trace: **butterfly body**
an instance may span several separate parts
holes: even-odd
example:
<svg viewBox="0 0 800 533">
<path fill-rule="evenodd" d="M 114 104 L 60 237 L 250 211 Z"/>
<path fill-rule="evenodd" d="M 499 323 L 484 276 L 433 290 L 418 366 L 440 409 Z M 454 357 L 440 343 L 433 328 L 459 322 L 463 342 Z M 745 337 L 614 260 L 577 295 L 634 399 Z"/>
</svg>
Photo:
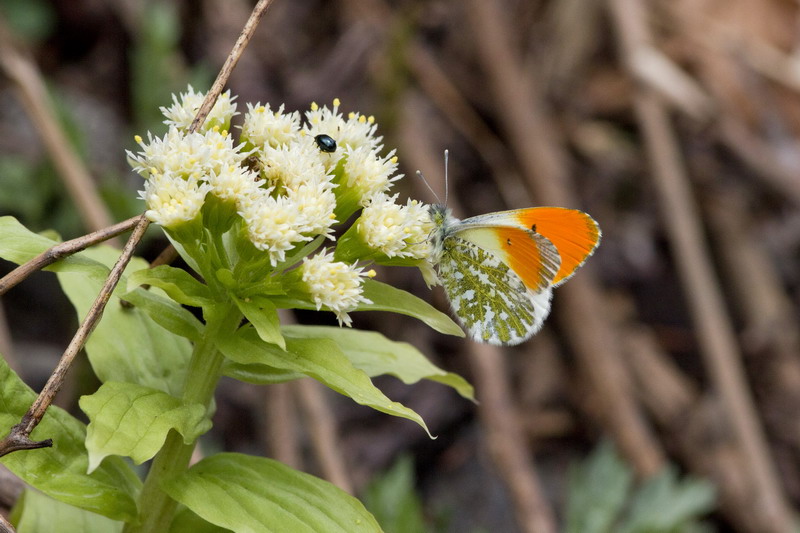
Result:
<svg viewBox="0 0 800 533">
<path fill-rule="evenodd" d="M 435 228 L 432 237 L 431 261 L 435 266 L 454 313 L 462 322 L 475 340 L 498 345 L 514 345 L 525 341 L 538 331 L 549 313 L 552 289 L 567 280 L 594 250 L 599 242 L 601 232 L 595 221 L 581 211 L 552 207 L 541 207 L 491 213 L 460 220 L 452 216 L 449 209 L 441 205 L 433 205 L 430 212 Z"/>
</svg>

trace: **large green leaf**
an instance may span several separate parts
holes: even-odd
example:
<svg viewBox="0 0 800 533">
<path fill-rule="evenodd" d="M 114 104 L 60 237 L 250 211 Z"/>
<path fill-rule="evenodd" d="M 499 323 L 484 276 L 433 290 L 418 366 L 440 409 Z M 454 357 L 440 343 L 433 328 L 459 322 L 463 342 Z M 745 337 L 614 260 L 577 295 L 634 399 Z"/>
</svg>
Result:
<svg viewBox="0 0 800 533">
<path fill-rule="evenodd" d="M 278 369 L 262 364 L 242 364 L 226 359 L 223 364 L 223 375 L 248 383 L 259 385 L 265 385 L 283 383 L 304 377 L 304 374 L 297 372 Z"/>
<path fill-rule="evenodd" d="M 120 288 L 111 297 L 105 309 L 103 317 L 89 338 L 85 348 L 95 373 L 101 381 L 118 381 L 135 383 L 160 390 L 176 396 L 180 395 L 186 369 L 191 353 L 191 345 L 188 340 L 168 331 L 154 321 L 145 310 L 123 305 L 117 295 L 125 290 Z M 81 319 L 86 315 L 101 288 L 101 282 L 79 273 L 59 273 L 58 277 L 64 291 L 76 309 Z M 111 265 L 119 255 L 118 251 L 108 247 L 101 246 L 82 252 L 89 257 Z M 126 272 L 147 269 L 147 263 L 135 257 L 128 266 Z M 124 287 L 125 281 L 119 283 Z"/>
<path fill-rule="evenodd" d="M 141 484 L 129 465 L 119 458 L 110 458 L 91 474 L 87 474 L 88 457 L 84 444 L 86 432 L 85 426 L 62 409 L 52 405 L 30 437 L 35 440 L 53 438 L 53 447 L 33 450 L 18 451 L 2 457 L 0 461 L 22 479 L 37 489 L 58 500 L 118 520 L 131 520 L 137 516 L 136 500 Z M 35 399 L 37 395 L 20 380 L 0 357 L 0 428 L 10 428 L 17 424 Z"/>
<path fill-rule="evenodd" d="M 359 501 L 328 482 L 290 468 L 274 460 L 232 453 L 220 453 L 202 460 L 185 473 L 164 483 L 163 488 L 174 499 L 182 503 L 207 521 L 240 533 L 336 533 L 381 532 L 380 526 Z"/>
<path fill-rule="evenodd" d="M 198 404 L 184 404 L 181 400 L 158 390 L 130 383 L 116 382 L 106 382 L 94 394 L 80 397 L 79 404 L 90 420 L 87 430 L 86 446 L 89 453 L 89 471 L 94 470 L 109 454 L 131 457 L 137 465 L 153 457 L 163 445 L 169 430 L 174 429 L 180 433 L 188 445 L 211 427 L 205 408 Z"/>
<path fill-rule="evenodd" d="M 173 519 L 169 529 L 169 533 L 230 533 L 231 530 L 213 524 L 205 520 L 186 507 L 180 506 Z"/>
<path fill-rule="evenodd" d="M 463 330 L 447 315 L 439 311 L 423 300 L 407 292 L 387 284 L 366 278 L 363 285 L 363 296 L 373 303 L 360 303 L 356 311 L 386 311 L 406 315 L 419 319 L 432 328 L 442 333 L 461 337 L 465 336 Z M 317 306 L 314 302 L 306 301 L 292 297 L 275 296 L 270 298 L 278 308 L 290 308 L 316 310 Z"/>
<path fill-rule="evenodd" d="M 165 265 L 143 270 L 138 270 L 129 276 L 129 285 L 131 289 L 135 286 L 146 284 L 160 288 L 175 301 L 182 304 L 198 307 L 206 306 L 212 304 L 212 296 L 208 287 L 193 277 L 185 270 Z"/>
<path fill-rule="evenodd" d="M 124 300 L 144 311 L 157 323 L 169 331 L 193 341 L 197 341 L 202 337 L 204 326 L 191 312 L 177 303 L 173 300 L 154 291 L 138 288 L 122 296 Z"/>
<path fill-rule="evenodd" d="M 282 328 L 285 336 L 293 338 L 325 338 L 334 341 L 343 353 L 348 357 L 355 367 L 361 369 L 371 377 L 388 374 L 393 375 L 407 384 L 415 383 L 422 379 L 429 379 L 452 387 L 463 397 L 474 400 L 474 389 L 465 379 L 456 374 L 442 370 L 429 361 L 421 352 L 408 343 L 389 340 L 380 333 L 347 328 L 316 326 L 289 325 Z"/>
<path fill-rule="evenodd" d="M 124 523 L 53 499 L 44 494 L 34 490 L 26 490 L 15 505 L 11 518 L 16 528 L 17 533 L 49 533 L 56 531 L 90 533 L 117 533 L 122 531 Z"/>
<path fill-rule="evenodd" d="M 367 310 L 388 311 L 414 317 L 422 321 L 435 330 L 445 334 L 464 337 L 464 331 L 449 316 L 437 310 L 426 302 L 407 292 L 384 283 L 368 279 L 363 284 L 363 296 L 373 302 L 369 304 L 360 304 L 357 310 Z"/>
<path fill-rule="evenodd" d="M 239 364 L 263 364 L 276 369 L 302 373 L 315 379 L 334 390 L 351 398 L 358 403 L 388 414 L 405 418 L 414 421 L 428 431 L 427 427 L 422 419 L 416 412 L 386 397 L 371 381 L 367 374 L 354 366 L 342 352 L 336 343 L 328 339 L 287 339 L 287 347 L 285 351 L 260 339 L 254 328 L 248 325 L 242 328 L 234 334 L 224 334 L 218 340 L 217 346 L 226 357 Z"/>
<path fill-rule="evenodd" d="M 55 245 L 59 242 L 30 231 L 21 224 L 15 218 L 8 216 L 0 217 L 0 257 L 14 263 L 21 264 L 30 260 Z M 99 278 L 105 276 L 107 269 L 104 265 L 87 257 L 83 254 L 74 254 L 59 261 L 45 268 L 47 270 L 62 272 L 80 272 Z"/>
</svg>

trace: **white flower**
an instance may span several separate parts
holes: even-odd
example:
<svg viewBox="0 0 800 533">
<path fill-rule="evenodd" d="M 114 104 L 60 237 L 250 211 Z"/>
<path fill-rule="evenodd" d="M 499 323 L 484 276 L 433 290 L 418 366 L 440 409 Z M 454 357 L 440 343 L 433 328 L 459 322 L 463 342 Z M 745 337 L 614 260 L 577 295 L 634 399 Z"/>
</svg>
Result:
<svg viewBox="0 0 800 533">
<path fill-rule="evenodd" d="M 213 173 L 208 176 L 208 182 L 214 195 L 222 200 L 232 201 L 236 204 L 238 211 L 251 204 L 258 196 L 262 190 L 260 186 L 263 182 L 259 178 L 257 173 L 239 165 L 230 165 L 217 172 Z"/>
<path fill-rule="evenodd" d="M 310 258 L 305 257 L 301 268 L 302 279 L 319 311 L 324 306 L 336 314 L 339 324 L 351 325 L 352 321 L 348 313 L 356 309 L 360 303 L 373 303 L 363 296 L 363 277 L 374 277 L 374 270 L 364 272 L 364 268 L 333 260 L 333 253 L 323 251 Z"/>
<path fill-rule="evenodd" d="M 128 151 L 128 158 L 134 169 L 146 178 L 151 175 L 168 173 L 199 180 L 204 179 L 209 173 L 218 173 L 232 165 L 238 165 L 249 155 L 240 151 L 241 145 L 234 147 L 232 138 L 226 131 L 216 128 L 200 133 L 188 133 L 172 126 L 163 138 L 153 137 L 148 133 L 148 143 L 144 143 L 140 136 L 135 137 L 143 150 L 137 154 Z"/>
<path fill-rule="evenodd" d="M 295 141 L 300 136 L 300 117 L 298 112 L 285 113 L 283 104 L 276 112 L 271 111 L 269 105 L 264 106 L 260 104 L 252 105 L 247 103 L 248 111 L 245 115 L 240 139 L 248 141 L 257 148 L 268 147 L 278 147 Z"/>
<path fill-rule="evenodd" d="M 168 108 L 164 107 L 158 108 L 167 119 L 163 123 L 182 129 L 188 129 L 195 117 L 206 95 L 205 93 L 197 92 L 189 84 L 187 93 L 180 93 L 180 99 L 172 94 L 173 105 Z M 208 130 L 216 127 L 227 128 L 233 116 L 237 114 L 236 110 L 235 97 L 231 97 L 230 89 L 219 96 L 202 126 L 201 130 Z"/>
<path fill-rule="evenodd" d="M 148 219 L 166 228 L 173 228 L 185 222 L 193 220 L 198 216 L 206 195 L 210 191 L 210 186 L 193 179 L 185 179 L 170 173 L 162 174 L 153 174 L 145 183 L 145 189 L 139 192 L 141 198 L 145 200 L 147 208 L 146 215 Z"/>
<path fill-rule="evenodd" d="M 286 196 L 271 196 L 268 190 L 262 189 L 254 200 L 239 211 L 246 224 L 249 238 L 256 248 L 268 252 L 273 267 L 285 259 L 285 252 L 295 247 L 297 243 L 313 240 L 309 235 L 309 226 L 306 219 L 295 202 Z"/>
<path fill-rule="evenodd" d="M 340 102 L 338 98 L 333 100 L 333 109 L 325 107 L 320 108 L 316 103 L 312 103 L 310 110 L 306 112 L 307 125 L 304 129 L 312 138 L 319 134 L 325 134 L 331 136 L 337 143 L 341 147 L 358 148 L 366 145 L 371 149 L 380 150 L 382 137 L 375 135 L 377 128 L 373 115 L 368 117 L 361 114 L 350 112 L 346 120 L 339 112 Z"/>
<path fill-rule="evenodd" d="M 296 189 L 303 184 L 308 183 L 326 182 L 332 179 L 325 167 L 320 156 L 320 152 L 311 138 L 302 138 L 294 142 L 275 148 L 269 147 L 265 148 L 259 157 L 263 175 L 268 182 L 276 187 L 288 190 Z"/>
<path fill-rule="evenodd" d="M 332 189 L 336 186 L 328 180 L 320 180 L 301 184 L 292 189 L 288 190 L 286 194 L 292 201 L 306 220 L 306 229 L 302 232 L 309 235 L 325 235 L 331 239 L 332 225 L 337 221 L 334 212 L 336 205 L 336 197 Z"/>
<path fill-rule="evenodd" d="M 405 206 L 396 204 L 397 194 L 391 197 L 384 194 L 377 194 L 371 198 L 370 202 L 363 210 L 357 224 L 357 229 L 366 244 L 370 247 L 381 252 L 390 258 L 395 257 L 421 259 L 427 259 L 431 251 L 429 236 L 434 227 L 429 214 L 427 206 L 410 198 Z"/>
<path fill-rule="evenodd" d="M 359 205 L 366 206 L 375 194 L 384 193 L 390 189 L 392 182 L 400 179 L 402 174 L 391 177 L 397 169 L 397 159 L 394 155 L 394 150 L 381 159 L 378 153 L 367 146 L 363 146 L 356 148 L 345 148 L 346 160 L 344 166 L 344 181 L 343 186 L 347 189 L 354 189 L 360 198 Z"/>
</svg>

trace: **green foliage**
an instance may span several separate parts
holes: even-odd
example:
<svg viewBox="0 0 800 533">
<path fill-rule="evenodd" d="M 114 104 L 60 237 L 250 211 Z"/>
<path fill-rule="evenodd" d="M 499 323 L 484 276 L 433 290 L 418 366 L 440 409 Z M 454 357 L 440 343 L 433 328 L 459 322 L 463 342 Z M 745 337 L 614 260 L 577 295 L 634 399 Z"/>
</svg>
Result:
<svg viewBox="0 0 800 533">
<path fill-rule="evenodd" d="M 283 350 L 273 344 L 266 343 L 258 335 L 253 327 L 247 326 L 232 334 L 222 334 L 217 341 L 217 347 L 228 359 L 240 364 L 263 364 L 273 369 L 299 373 L 312 377 L 339 393 L 348 396 L 358 403 L 388 414 L 412 420 L 428 431 L 427 427 L 422 419 L 417 413 L 397 402 L 392 401 L 373 385 L 367 374 L 353 365 L 336 343 L 328 339 L 286 339 L 287 350 Z"/>
<path fill-rule="evenodd" d="M 91 473 L 87 474 L 89 459 L 84 443 L 86 432 L 85 426 L 65 411 L 52 405 L 30 437 L 35 440 L 53 438 L 53 447 L 13 453 L 0 458 L 0 462 L 30 485 L 57 500 L 118 520 L 128 520 L 136 517 L 136 499 L 141 484 L 129 465 L 117 457 L 110 458 Z M 17 424 L 36 398 L 36 394 L 0 358 L 0 427 L 9 428 Z"/>
<path fill-rule="evenodd" d="M 123 523 L 75 506 L 63 503 L 37 491 L 28 489 L 24 492 L 15 505 L 10 518 L 16 529 L 17 533 L 49 533 L 54 531 L 56 523 L 58 531 L 89 533 L 118 533 L 122 531 Z"/>
<path fill-rule="evenodd" d="M 140 518 L 136 505 L 141 484 L 123 457 L 142 463 L 164 449 L 169 431 L 175 429 L 189 445 L 210 427 L 209 405 L 186 400 L 192 368 L 215 379 L 213 367 L 194 360 L 197 354 L 217 353 L 219 372 L 251 383 L 275 383 L 309 376 L 362 405 L 413 421 L 428 431 L 419 414 L 385 396 L 369 378 L 388 374 L 410 384 L 426 378 L 451 387 L 464 397 L 473 400 L 473 389 L 462 377 L 436 367 L 411 345 L 392 341 L 377 333 L 331 327 L 279 326 L 278 307 L 316 308 L 293 288 L 297 275 L 283 273 L 320 245 L 316 240 L 287 255 L 285 263 L 274 266 L 247 247 L 230 247 L 231 239 L 222 236 L 195 248 L 178 247 L 203 276 L 199 279 L 182 270 L 166 266 L 149 269 L 142 259 L 132 259 L 86 346 L 89 362 L 102 384 L 98 392 L 81 398 L 80 406 L 90 419 L 89 428 L 53 406 L 32 437 L 57 436 L 55 448 L 10 454 L 2 461 L 41 492 L 79 509 L 52 506 L 51 513 L 63 513 L 63 522 L 86 530 L 119 528 L 92 513 L 128 522 L 126 530 Z M 223 453 L 206 459 L 186 472 L 180 468 L 172 475 L 165 475 L 159 484 L 185 506 L 171 520 L 170 531 L 220 531 L 220 527 L 242 531 L 381 531 L 374 519 L 357 501 L 331 485 L 269 460 Z M 81 319 L 86 315 L 119 252 L 100 245 L 71 256 L 48 267 L 54 272 Z M 367 281 L 365 291 L 371 301 L 357 308 L 399 312 L 418 318 L 442 332 L 462 334 L 454 322 L 422 300 L 382 283 Z M 0 257 L 22 264 L 57 243 L 53 239 L 30 232 L 10 216 L 0 218 Z M 34 399 L 33 393 L 5 366 L 0 419 L 7 428 L 15 424 Z M 34 516 L 43 501 L 35 495 L 25 498 L 15 512 L 27 531 L 36 531 L 42 522 Z M 227 263 L 224 256 L 253 261 L 250 267 Z M 201 323 L 185 306 L 201 308 L 206 324 Z"/>
<path fill-rule="evenodd" d="M 4 0 L 0 5 L 0 15 L 6 19 L 14 33 L 14 37 L 24 39 L 29 43 L 33 44 L 46 38 L 51 34 L 55 25 L 55 13 L 51 4 L 43 0 Z"/>
<path fill-rule="evenodd" d="M 86 350 L 94 372 L 102 382 L 113 381 L 134 383 L 159 390 L 177 397 L 180 394 L 192 348 L 188 340 L 169 331 L 152 319 L 147 311 L 136 307 L 123 306 L 118 295 L 126 283 L 122 280 L 119 287 L 107 304 L 103 317 L 86 344 Z M 81 319 L 85 316 L 100 290 L 104 278 L 90 277 L 77 272 L 60 272 L 58 275 L 62 288 L 76 309 Z M 80 253 L 80 257 L 93 259 L 107 267 L 117 259 L 119 252 L 108 247 L 100 246 Z M 134 258 L 125 271 L 146 270 L 146 261 Z M 185 314 L 180 315 L 188 321 Z"/>
<path fill-rule="evenodd" d="M 233 453 L 220 453 L 202 460 L 180 476 L 165 482 L 164 489 L 169 495 L 209 522 L 242 533 L 281 533 L 285 532 L 302 533 L 337 533 L 378 532 L 382 529 L 360 502 L 328 482 L 290 468 L 274 460 Z"/>
<path fill-rule="evenodd" d="M 376 519 L 387 533 L 425 533 L 431 530 L 425 524 L 421 500 L 415 491 L 415 481 L 413 461 L 410 457 L 404 456 L 397 460 L 393 466 L 370 484 L 367 488 L 363 497 L 364 505 L 372 512 Z"/>
<path fill-rule="evenodd" d="M 164 444 L 168 433 L 172 428 L 183 435 L 185 443 L 190 444 L 212 427 L 204 406 L 197 404 L 185 404 L 179 399 L 160 391 L 131 383 L 115 382 L 105 382 L 95 394 L 81 397 L 80 406 L 90 419 L 86 439 L 86 446 L 89 453 L 89 472 L 93 471 L 106 456 L 113 455 L 131 457 L 137 465 L 152 458 Z"/>
<path fill-rule="evenodd" d="M 355 367 L 365 372 L 369 376 L 392 375 L 409 385 L 424 379 L 435 381 L 451 387 L 466 399 L 474 400 L 474 389 L 464 378 L 453 373 L 445 371 L 437 367 L 413 346 L 407 343 L 392 341 L 379 333 L 375 332 L 324 326 L 297 326 L 289 325 L 282 328 L 284 336 L 288 338 L 309 338 L 328 339 L 335 342 L 340 349 Z"/>
<path fill-rule="evenodd" d="M 668 533 L 704 531 L 705 526 L 697 520 L 714 509 L 715 493 L 713 486 L 705 480 L 688 477 L 680 480 L 674 467 L 670 466 L 656 476 L 635 487 L 631 470 L 618 456 L 610 443 L 605 442 L 584 462 L 571 470 L 569 482 L 569 494 L 564 529 L 568 533 Z"/>
</svg>

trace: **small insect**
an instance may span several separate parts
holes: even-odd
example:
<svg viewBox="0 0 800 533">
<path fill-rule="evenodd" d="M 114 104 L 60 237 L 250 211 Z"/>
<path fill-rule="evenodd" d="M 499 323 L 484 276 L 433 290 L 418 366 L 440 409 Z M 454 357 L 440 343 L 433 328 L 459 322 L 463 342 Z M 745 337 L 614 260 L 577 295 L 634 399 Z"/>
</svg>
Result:
<svg viewBox="0 0 800 533">
<path fill-rule="evenodd" d="M 600 242 L 601 232 L 597 223 L 587 214 L 577 210 L 557 207 L 538 207 L 490 213 L 461 220 L 457 219 L 445 205 L 437 204 L 430 207 L 430 213 L 435 226 L 432 236 L 432 263 L 435 267 L 453 311 L 475 340 L 497 345 L 516 345 L 528 339 L 539 331 L 550 310 L 552 289 L 567 281 L 594 251 Z"/>
<path fill-rule="evenodd" d="M 322 152 L 331 153 L 335 152 L 337 148 L 337 144 L 335 140 L 330 136 L 325 134 L 320 134 L 313 137 L 318 147 Z"/>
</svg>

